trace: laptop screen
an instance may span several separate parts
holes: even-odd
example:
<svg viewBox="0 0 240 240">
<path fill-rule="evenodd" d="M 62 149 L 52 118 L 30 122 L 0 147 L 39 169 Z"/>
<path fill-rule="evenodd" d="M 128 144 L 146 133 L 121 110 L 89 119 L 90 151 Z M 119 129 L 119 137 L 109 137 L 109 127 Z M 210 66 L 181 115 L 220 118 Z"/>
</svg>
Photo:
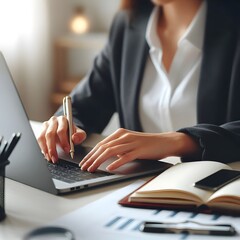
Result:
<svg viewBox="0 0 240 240">
<path fill-rule="evenodd" d="M 2 54 L 0 52 L 0 107 L 1 111 L 0 124 L 0 134 L 8 141 L 13 133 L 21 132 L 21 138 L 9 158 L 10 164 L 6 168 L 6 177 L 17 181 L 52 193 L 56 193 L 56 190 L 49 172 L 46 165 L 46 161 L 43 160 L 43 156 L 35 137 L 25 110 L 6 63 Z"/>
</svg>

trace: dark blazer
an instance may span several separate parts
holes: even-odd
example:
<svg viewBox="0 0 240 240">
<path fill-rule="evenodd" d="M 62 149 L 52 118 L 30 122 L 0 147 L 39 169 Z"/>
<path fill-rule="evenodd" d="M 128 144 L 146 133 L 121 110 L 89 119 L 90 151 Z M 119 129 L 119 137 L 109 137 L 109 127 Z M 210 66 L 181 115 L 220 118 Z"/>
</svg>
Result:
<svg viewBox="0 0 240 240">
<path fill-rule="evenodd" d="M 202 148 L 202 153 L 197 156 L 188 156 L 192 159 L 215 160 L 226 162 L 240 160 L 240 38 L 239 33 L 240 29 L 238 16 L 239 4 L 229 0 L 209 0 L 208 2 L 204 42 L 202 66 L 197 99 L 197 125 L 179 130 L 192 136 L 199 142 Z M 149 48 L 145 40 L 146 25 L 153 7 L 148 7 L 131 16 L 127 11 L 119 11 L 113 22 L 106 47 L 102 51 L 96 58 L 91 70 L 88 74 L 71 93 L 73 104 L 73 110 L 74 120 L 77 125 L 89 132 L 101 132 L 107 124 L 114 112 L 118 112 L 121 127 L 137 131 L 142 131 L 138 110 L 139 94 L 142 79 Z M 61 108 L 56 115 L 62 114 Z"/>
</svg>

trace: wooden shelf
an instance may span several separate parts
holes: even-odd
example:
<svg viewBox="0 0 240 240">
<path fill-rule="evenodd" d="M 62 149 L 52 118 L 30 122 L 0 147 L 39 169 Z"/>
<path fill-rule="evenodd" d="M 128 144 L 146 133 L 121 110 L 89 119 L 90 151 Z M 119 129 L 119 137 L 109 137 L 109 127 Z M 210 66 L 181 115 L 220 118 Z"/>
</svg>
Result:
<svg viewBox="0 0 240 240">
<path fill-rule="evenodd" d="M 58 107 L 62 104 L 62 99 L 71 92 L 71 91 L 87 72 L 81 72 L 81 76 L 73 77 L 71 71 L 70 73 L 68 58 L 68 51 L 84 50 L 84 54 L 88 54 L 88 59 L 90 56 L 90 60 L 93 61 L 93 56 L 91 55 L 93 51 L 97 53 L 102 49 L 106 42 L 107 38 L 107 33 L 88 33 L 81 35 L 67 35 L 59 38 L 55 41 L 54 48 L 54 82 L 53 91 L 51 95 L 52 108 L 54 113 Z M 86 55 L 82 57 L 86 63 Z"/>
</svg>

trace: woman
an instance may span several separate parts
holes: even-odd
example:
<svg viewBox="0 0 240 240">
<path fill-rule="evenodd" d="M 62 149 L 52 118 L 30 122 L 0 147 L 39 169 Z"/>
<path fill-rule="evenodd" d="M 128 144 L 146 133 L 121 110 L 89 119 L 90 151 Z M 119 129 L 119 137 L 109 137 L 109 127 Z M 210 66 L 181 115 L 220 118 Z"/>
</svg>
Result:
<svg viewBox="0 0 240 240">
<path fill-rule="evenodd" d="M 183 161 L 202 160 L 213 160 L 225 162 L 240 160 L 240 108 L 238 104 L 240 100 L 240 45 L 238 21 L 239 4 L 234 1 L 214 0 L 138 0 L 125 2 L 126 9 L 119 11 L 113 22 L 107 45 L 95 60 L 93 68 L 85 79 L 75 88 L 71 94 L 73 102 L 74 132 L 72 139 L 75 144 L 80 144 L 89 132 L 101 132 L 107 124 L 113 113 L 118 111 L 121 128 L 96 145 L 80 164 L 81 169 L 93 172 L 109 157 L 117 156 L 117 160 L 108 166 L 108 170 L 113 170 L 126 163 L 135 159 L 160 159 L 170 156 L 177 156 L 182 157 Z M 60 109 L 55 116 L 43 124 L 44 128 L 38 140 L 45 157 L 50 161 L 57 162 L 56 144 L 60 144 L 65 151 L 69 153 L 69 144 L 67 138 L 67 122 Z"/>
</svg>

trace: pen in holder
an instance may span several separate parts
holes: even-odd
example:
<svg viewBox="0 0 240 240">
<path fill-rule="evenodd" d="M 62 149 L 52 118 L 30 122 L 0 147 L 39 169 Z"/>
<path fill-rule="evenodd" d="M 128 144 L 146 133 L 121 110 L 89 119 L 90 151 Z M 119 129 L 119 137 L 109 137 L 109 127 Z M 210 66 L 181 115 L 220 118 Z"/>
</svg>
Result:
<svg viewBox="0 0 240 240">
<path fill-rule="evenodd" d="M 8 159 L 15 147 L 19 140 L 21 136 L 21 134 L 19 133 L 13 133 L 11 138 L 9 142 L 7 141 L 3 141 L 3 137 L 0 136 L 0 179 L 0 221 L 1 221 L 6 218 L 5 207 L 5 171 L 6 165 L 8 165 L 10 163 Z M 2 148 L 1 146 L 2 144 Z"/>
<path fill-rule="evenodd" d="M 5 168 L 7 164 L 8 166 L 9 162 L 10 161 L 6 160 L 4 161 L 0 161 L 0 221 L 1 221 L 6 218 L 5 209 Z"/>
</svg>

